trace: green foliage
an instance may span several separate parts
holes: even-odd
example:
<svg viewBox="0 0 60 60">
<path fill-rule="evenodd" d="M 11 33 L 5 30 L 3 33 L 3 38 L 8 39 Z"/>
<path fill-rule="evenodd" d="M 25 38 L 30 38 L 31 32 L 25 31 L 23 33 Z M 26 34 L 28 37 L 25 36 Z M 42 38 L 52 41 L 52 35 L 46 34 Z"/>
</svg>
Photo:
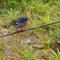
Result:
<svg viewBox="0 0 60 60">
<path fill-rule="evenodd" d="M 24 59 L 25 60 L 34 60 L 32 59 L 36 60 L 39 60 L 39 57 L 37 57 L 39 53 L 39 50 L 35 52 L 33 52 L 33 50 L 32 46 L 24 45 L 26 46 L 22 46 L 24 47 L 19 50 L 20 54 L 22 54 L 22 55 Z M 27 50 L 27 48 L 28 48 L 28 49 Z"/>
<path fill-rule="evenodd" d="M 57 30 L 55 34 L 53 34 L 54 39 L 55 37 L 59 38 L 60 36 L 60 30 Z"/>
<path fill-rule="evenodd" d="M 0 39 L 0 60 L 3 60 L 3 39 Z"/>
<path fill-rule="evenodd" d="M 17 7 L 18 3 L 17 0 L 7 0 L 6 2 L 7 6 L 13 8 Z"/>
<path fill-rule="evenodd" d="M 7 10 L 7 14 L 5 15 L 10 19 L 8 20 L 13 20 L 15 17 L 16 19 L 16 17 L 19 13 L 20 12 L 12 9 L 12 8 L 9 10 Z"/>
<path fill-rule="evenodd" d="M 49 19 L 49 16 L 44 16 L 42 19 L 42 24 L 46 24 L 52 21 Z"/>
<path fill-rule="evenodd" d="M 60 60 L 60 53 L 59 49 L 57 49 L 57 53 L 52 50 L 51 50 L 56 57 L 55 60 Z"/>
<path fill-rule="evenodd" d="M 32 19 L 28 22 L 27 27 L 32 27 L 40 25 L 49 23 L 55 21 L 57 21 L 60 17 L 60 0 L 1 0 L 0 3 L 0 25 L 4 25 L 6 24 L 7 25 L 13 20 L 19 18 L 21 16 L 25 15 L 29 17 L 30 18 Z M 42 43 L 47 43 L 47 47 L 51 48 L 48 46 L 55 40 L 52 38 L 60 38 L 60 31 L 58 31 L 60 27 L 60 24 L 55 24 L 57 25 L 48 26 L 46 27 L 33 30 L 31 32 L 27 33 L 28 34 L 29 34 L 33 33 L 37 35 L 39 39 L 38 38 L 39 42 L 34 42 L 40 44 L 41 44 L 41 41 L 43 46 L 44 44 Z M 22 60 L 40 60 L 40 57 L 38 55 L 41 50 L 37 51 L 39 50 L 33 50 L 33 47 L 32 46 L 28 46 L 29 45 L 25 46 L 21 48 L 23 49 L 19 49 L 20 54 L 23 56 Z M 57 55 L 53 50 L 54 57 L 55 55 L 56 59 L 57 60 L 60 60 L 60 54 L 59 50 L 57 50 Z M 47 60 L 56 60 L 54 58 L 48 58 L 47 56 Z M 0 26 L 0 30 L 1 32 L 5 29 Z M 0 48 L 2 48 L 2 43 L 0 40 L 1 45 L 0 43 Z M 2 51 L 0 52 L 1 54 L 0 57 L 2 55 Z M 18 38 L 16 39 L 20 40 L 22 39 Z M 2 60 L 2 58 L 0 58 L 0 60 Z M 24 33 L 25 35 L 26 35 L 26 33 Z M 24 37 L 25 37 L 25 36 L 21 35 Z M 27 46 L 29 47 L 27 49 Z M 59 11 L 58 9 L 59 7 Z M 33 42 L 32 44 L 34 44 Z M 12 31 L 12 28 L 11 29 Z"/>
</svg>

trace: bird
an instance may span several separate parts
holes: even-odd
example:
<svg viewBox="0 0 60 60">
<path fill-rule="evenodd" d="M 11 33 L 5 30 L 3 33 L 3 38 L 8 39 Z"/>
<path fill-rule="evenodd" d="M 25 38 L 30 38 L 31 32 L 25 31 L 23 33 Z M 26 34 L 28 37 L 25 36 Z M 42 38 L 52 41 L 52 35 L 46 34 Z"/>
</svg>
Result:
<svg viewBox="0 0 60 60">
<path fill-rule="evenodd" d="M 12 26 L 18 31 L 19 30 L 23 30 L 23 28 L 27 25 L 27 21 L 30 20 L 28 17 L 24 16 L 20 17 L 19 16 L 18 20 L 13 20 L 9 26 L 8 25 L 8 29 L 11 25 Z"/>
</svg>

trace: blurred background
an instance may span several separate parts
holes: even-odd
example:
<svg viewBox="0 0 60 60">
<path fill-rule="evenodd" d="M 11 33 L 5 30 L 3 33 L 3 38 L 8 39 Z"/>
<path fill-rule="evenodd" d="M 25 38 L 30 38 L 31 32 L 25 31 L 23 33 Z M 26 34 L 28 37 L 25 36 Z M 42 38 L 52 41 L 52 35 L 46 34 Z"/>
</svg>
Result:
<svg viewBox="0 0 60 60">
<path fill-rule="evenodd" d="M 0 38 L 0 60 L 60 60 L 60 50 L 59 52 L 60 48 L 60 23 L 58 23 L 53 25 L 42 27 L 44 28 L 40 28 L 29 31 L 24 32 L 16 34 L 11 36 L 7 36 L 2 38 Z M 4 28 L 4 26 L 8 26 L 14 19 L 18 20 L 17 19 L 22 16 L 26 16 L 32 20 L 29 20 L 25 28 L 30 28 L 32 27 L 41 25 L 56 21 L 60 20 L 60 0 L 0 0 L 0 35 L 2 35 L 10 33 L 16 31 L 12 25 L 9 29 Z"/>
</svg>

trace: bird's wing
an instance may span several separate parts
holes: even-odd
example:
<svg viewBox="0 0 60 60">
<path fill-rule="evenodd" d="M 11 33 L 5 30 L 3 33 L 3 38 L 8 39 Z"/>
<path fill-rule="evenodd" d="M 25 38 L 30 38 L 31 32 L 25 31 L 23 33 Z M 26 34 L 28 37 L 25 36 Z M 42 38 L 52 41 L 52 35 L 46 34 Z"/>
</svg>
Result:
<svg viewBox="0 0 60 60">
<path fill-rule="evenodd" d="M 23 26 L 25 24 L 23 23 L 15 23 L 17 24 L 13 26 L 16 28 L 18 28 Z"/>
</svg>

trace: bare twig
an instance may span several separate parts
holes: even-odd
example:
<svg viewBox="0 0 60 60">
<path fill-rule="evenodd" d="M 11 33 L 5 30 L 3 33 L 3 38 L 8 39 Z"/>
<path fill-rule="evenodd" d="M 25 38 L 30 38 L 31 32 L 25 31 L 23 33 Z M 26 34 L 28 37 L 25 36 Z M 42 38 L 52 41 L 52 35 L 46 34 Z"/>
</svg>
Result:
<svg viewBox="0 0 60 60">
<path fill-rule="evenodd" d="M 38 28 L 42 28 L 42 27 L 50 25 L 55 24 L 60 22 L 60 20 L 46 24 L 41 25 L 29 28 L 25 29 L 24 29 L 20 31 L 13 32 L 6 35 L 1 35 L 0 38 L 3 37 L 12 35 L 18 33 L 27 31 L 32 30 Z"/>
</svg>

